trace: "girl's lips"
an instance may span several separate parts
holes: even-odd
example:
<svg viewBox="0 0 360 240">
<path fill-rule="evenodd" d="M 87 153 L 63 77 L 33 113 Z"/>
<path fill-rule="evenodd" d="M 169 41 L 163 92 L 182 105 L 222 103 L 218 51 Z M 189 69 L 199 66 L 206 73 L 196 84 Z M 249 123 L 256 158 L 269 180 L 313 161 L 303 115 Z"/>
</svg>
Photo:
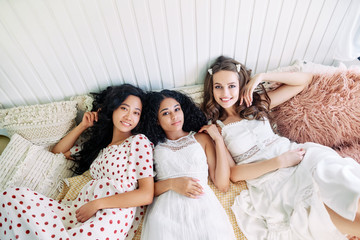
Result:
<svg viewBox="0 0 360 240">
<path fill-rule="evenodd" d="M 177 122 L 172 123 L 172 125 L 178 125 L 182 122 L 181 121 L 177 121 Z"/>
<path fill-rule="evenodd" d="M 226 102 L 230 101 L 232 98 L 221 98 L 220 97 L 221 101 Z"/>
<path fill-rule="evenodd" d="M 121 121 L 122 124 L 128 127 L 132 125 L 126 122 Z"/>
</svg>

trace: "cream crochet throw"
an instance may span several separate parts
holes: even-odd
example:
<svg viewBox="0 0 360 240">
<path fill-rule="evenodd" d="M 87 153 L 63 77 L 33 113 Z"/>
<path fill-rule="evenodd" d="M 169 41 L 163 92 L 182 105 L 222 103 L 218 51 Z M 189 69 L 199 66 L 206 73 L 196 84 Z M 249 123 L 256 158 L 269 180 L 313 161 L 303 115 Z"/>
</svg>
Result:
<svg viewBox="0 0 360 240">
<path fill-rule="evenodd" d="M 42 104 L 27 106 L 23 106 L 7 109 L 0 109 L 0 128 L 5 128 L 10 136 L 10 137 L 17 133 L 30 141 L 34 144 L 44 146 L 49 146 L 59 141 L 75 124 L 75 119 L 77 112 L 76 101 L 64 101 L 60 102 L 55 102 L 47 104 Z"/>
</svg>

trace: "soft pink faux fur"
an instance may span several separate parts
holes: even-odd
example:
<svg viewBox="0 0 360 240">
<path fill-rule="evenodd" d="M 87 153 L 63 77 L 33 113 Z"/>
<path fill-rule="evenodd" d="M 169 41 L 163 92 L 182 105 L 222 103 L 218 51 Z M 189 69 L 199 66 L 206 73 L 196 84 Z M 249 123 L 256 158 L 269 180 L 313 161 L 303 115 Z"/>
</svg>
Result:
<svg viewBox="0 0 360 240">
<path fill-rule="evenodd" d="M 347 146 L 340 146 L 334 149 L 343 157 L 350 157 L 354 159 L 360 164 L 360 144 L 358 143 L 359 144 L 355 144 Z"/>
<path fill-rule="evenodd" d="M 314 142 L 335 148 L 347 146 L 359 146 L 360 134 L 360 71 L 355 69 L 339 71 L 332 74 L 327 74 L 315 75 L 311 84 L 299 94 L 288 101 L 280 105 L 273 111 L 279 134 L 287 137 L 296 142 Z M 359 151 L 356 155 L 360 156 Z"/>
</svg>

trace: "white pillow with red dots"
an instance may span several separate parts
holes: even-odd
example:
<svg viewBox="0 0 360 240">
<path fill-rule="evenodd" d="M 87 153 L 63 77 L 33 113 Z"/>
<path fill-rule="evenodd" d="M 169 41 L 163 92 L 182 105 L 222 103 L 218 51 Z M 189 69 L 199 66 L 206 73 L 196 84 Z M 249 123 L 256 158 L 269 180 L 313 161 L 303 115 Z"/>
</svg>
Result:
<svg viewBox="0 0 360 240">
<path fill-rule="evenodd" d="M 63 154 L 54 154 L 50 152 L 43 146 L 34 145 L 34 144 L 15 133 L 1 155 L 0 156 L 0 166 L 3 166 L 0 170 L 0 191 L 2 191 L 9 187 L 27 187 L 48 197 L 55 198 L 59 193 L 60 185 L 62 179 L 70 177 L 74 174 L 71 169 L 73 163 L 69 160 L 67 160 Z"/>
</svg>

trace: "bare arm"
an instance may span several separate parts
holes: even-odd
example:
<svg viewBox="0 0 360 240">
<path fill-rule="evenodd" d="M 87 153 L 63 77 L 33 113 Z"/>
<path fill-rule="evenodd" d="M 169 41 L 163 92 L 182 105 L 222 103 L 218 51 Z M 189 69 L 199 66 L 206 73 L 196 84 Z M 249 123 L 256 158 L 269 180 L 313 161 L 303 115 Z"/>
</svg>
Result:
<svg viewBox="0 0 360 240">
<path fill-rule="evenodd" d="M 155 181 L 155 185 L 154 196 L 158 196 L 170 190 L 172 190 L 178 193 L 191 198 L 197 198 L 197 196 L 203 194 L 203 189 L 199 183 L 198 182 L 199 180 L 194 178 L 188 177 L 180 177 L 176 178 L 172 178 L 156 182 Z"/>
<path fill-rule="evenodd" d="M 211 179 L 217 188 L 221 191 L 225 192 L 228 190 L 230 182 L 230 169 L 227 149 L 225 145 L 222 137 L 219 133 L 216 125 L 204 125 L 199 131 L 205 131 L 209 134 L 199 133 L 195 135 L 195 136 L 198 141 L 203 147 L 206 154 L 209 168 L 209 174 Z M 213 137 L 211 140 L 210 136 Z"/>
<path fill-rule="evenodd" d="M 66 157 L 70 157 L 70 153 L 69 151 L 74 145 L 76 141 L 83 132 L 88 128 L 92 126 L 93 126 L 93 122 L 98 120 L 97 112 L 86 112 L 83 117 L 82 122 L 71 131 L 54 146 L 52 150 L 53 153 L 64 153 Z"/>
<path fill-rule="evenodd" d="M 236 165 L 231 168 L 231 178 L 230 176 L 232 182 L 237 182 L 243 180 L 248 180 L 257 178 L 265 174 L 276 170 L 282 168 L 294 166 L 298 164 L 303 158 L 305 154 L 305 150 L 301 149 L 294 149 L 296 150 L 291 150 L 280 155 L 274 158 L 262 161 L 252 163 Z"/>
<path fill-rule="evenodd" d="M 118 194 L 107 197 L 97 199 L 85 204 L 76 211 L 76 217 L 79 222 L 84 222 L 94 215 L 97 211 L 101 209 L 116 208 L 124 208 L 141 206 L 150 204 L 152 202 L 154 194 L 154 186 L 153 177 L 147 177 L 138 180 L 139 185 L 138 189 L 120 194 Z"/>
<path fill-rule="evenodd" d="M 273 91 L 267 93 L 271 101 L 270 109 L 277 106 L 293 97 L 302 91 L 312 80 L 313 76 L 311 73 L 295 72 L 276 72 L 274 73 L 260 73 L 255 75 L 249 82 L 246 86 L 246 89 L 241 99 L 240 103 L 245 102 L 247 106 L 251 106 L 253 92 L 258 84 L 263 81 L 278 82 L 284 84 L 278 88 Z"/>
</svg>

